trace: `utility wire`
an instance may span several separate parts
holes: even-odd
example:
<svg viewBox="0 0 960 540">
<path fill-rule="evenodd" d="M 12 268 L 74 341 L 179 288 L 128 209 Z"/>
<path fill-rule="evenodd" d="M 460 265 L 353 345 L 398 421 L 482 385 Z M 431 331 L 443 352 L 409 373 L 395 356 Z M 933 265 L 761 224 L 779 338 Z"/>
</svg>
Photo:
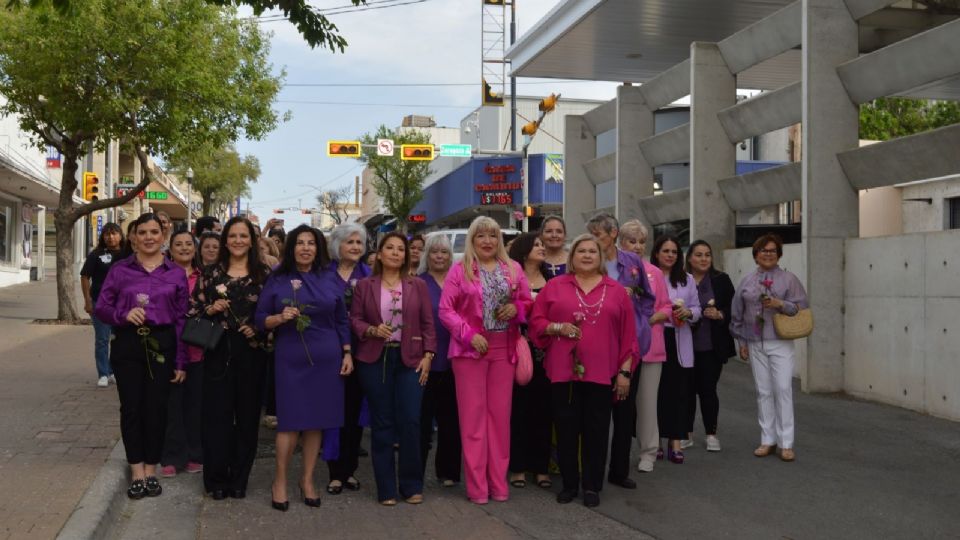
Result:
<svg viewBox="0 0 960 540">
<path fill-rule="evenodd" d="M 285 83 L 283 87 L 467 87 L 478 86 L 478 82 L 462 83 Z M 594 83 L 598 81 L 577 80 L 565 81 L 555 80 L 557 81 L 540 81 L 518 82 L 517 85 L 537 85 L 576 84 Z"/>
<path fill-rule="evenodd" d="M 453 105 L 429 104 L 413 104 L 391 103 L 370 103 L 348 102 L 318 101 L 284 100 L 277 100 L 275 103 L 312 105 L 339 106 L 379 107 L 398 107 L 421 108 L 439 108 L 462 109 L 474 109 L 477 105 L 465 105 L 461 106 Z"/>
<path fill-rule="evenodd" d="M 314 8 L 313 11 L 324 16 L 329 16 L 390 8 L 422 3 L 429 0 L 413 0 L 401 1 L 383 0 L 380 2 L 369 2 L 365 5 L 353 6 L 342 6 L 331 8 Z M 283 21 L 288 20 L 287 16 L 279 14 L 254 17 L 247 19 L 260 23 Z M 372 4 L 387 4 L 385 5 L 370 5 Z"/>
<path fill-rule="evenodd" d="M 317 189 L 320 189 L 346 176 L 354 171 L 358 168 L 365 165 L 362 163 L 358 163 L 353 166 L 339 175 L 305 192 L 285 197 L 267 200 L 265 201 L 253 201 L 257 206 L 261 206 L 296 199 L 305 197 L 316 192 Z"/>
</svg>

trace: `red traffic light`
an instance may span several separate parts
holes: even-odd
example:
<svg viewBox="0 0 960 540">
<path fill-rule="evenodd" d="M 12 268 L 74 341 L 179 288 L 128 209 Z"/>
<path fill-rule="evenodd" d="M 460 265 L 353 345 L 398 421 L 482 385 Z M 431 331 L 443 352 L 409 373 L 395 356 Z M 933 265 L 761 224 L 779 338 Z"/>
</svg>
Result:
<svg viewBox="0 0 960 540">
<path fill-rule="evenodd" d="M 401 160 L 420 161 L 432 161 L 434 156 L 434 146 L 431 144 L 412 144 L 408 145 L 401 145 Z"/>
<path fill-rule="evenodd" d="M 330 157 L 345 157 L 358 158 L 361 154 L 361 143 L 358 141 L 328 141 L 327 146 L 327 155 Z"/>
</svg>

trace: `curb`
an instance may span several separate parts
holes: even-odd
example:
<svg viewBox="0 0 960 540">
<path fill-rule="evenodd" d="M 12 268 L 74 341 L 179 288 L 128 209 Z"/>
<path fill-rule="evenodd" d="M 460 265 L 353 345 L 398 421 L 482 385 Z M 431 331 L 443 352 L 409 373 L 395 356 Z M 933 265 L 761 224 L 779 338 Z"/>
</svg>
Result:
<svg viewBox="0 0 960 540">
<path fill-rule="evenodd" d="M 118 440 L 112 452 L 58 534 L 56 538 L 66 540 L 82 540 L 107 537 L 111 527 L 124 507 L 125 491 L 127 480 L 127 465 L 122 440 Z"/>
</svg>

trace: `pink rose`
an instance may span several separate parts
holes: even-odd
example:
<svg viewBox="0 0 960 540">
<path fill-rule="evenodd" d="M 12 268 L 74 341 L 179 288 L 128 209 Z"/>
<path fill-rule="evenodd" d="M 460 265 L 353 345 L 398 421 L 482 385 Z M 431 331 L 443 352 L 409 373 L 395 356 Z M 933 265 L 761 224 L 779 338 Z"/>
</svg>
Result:
<svg viewBox="0 0 960 540">
<path fill-rule="evenodd" d="M 295 279 L 290 281 L 292 287 L 294 291 L 295 291 L 299 290 L 302 286 L 302 281 L 297 279 Z"/>
<path fill-rule="evenodd" d="M 139 307 L 143 308 L 149 304 L 149 295 L 145 293 L 138 293 L 136 296 L 136 300 Z"/>
<path fill-rule="evenodd" d="M 225 284 L 220 284 L 215 287 L 216 292 L 222 296 L 225 297 L 227 296 L 227 288 Z"/>
</svg>

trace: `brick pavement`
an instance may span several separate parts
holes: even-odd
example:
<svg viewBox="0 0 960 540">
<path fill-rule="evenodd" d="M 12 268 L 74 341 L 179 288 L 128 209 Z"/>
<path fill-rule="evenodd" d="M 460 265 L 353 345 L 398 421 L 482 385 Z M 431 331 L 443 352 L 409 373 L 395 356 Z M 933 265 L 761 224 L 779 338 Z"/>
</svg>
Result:
<svg viewBox="0 0 960 540">
<path fill-rule="evenodd" d="M 0 538 L 53 538 L 63 525 L 110 453 L 119 437 L 118 403 L 115 388 L 97 389 L 93 355 L 93 332 L 91 326 L 59 326 L 29 324 L 33 319 L 56 317 L 55 282 L 45 281 L 14 286 L 0 289 L 0 437 Z"/>
</svg>

